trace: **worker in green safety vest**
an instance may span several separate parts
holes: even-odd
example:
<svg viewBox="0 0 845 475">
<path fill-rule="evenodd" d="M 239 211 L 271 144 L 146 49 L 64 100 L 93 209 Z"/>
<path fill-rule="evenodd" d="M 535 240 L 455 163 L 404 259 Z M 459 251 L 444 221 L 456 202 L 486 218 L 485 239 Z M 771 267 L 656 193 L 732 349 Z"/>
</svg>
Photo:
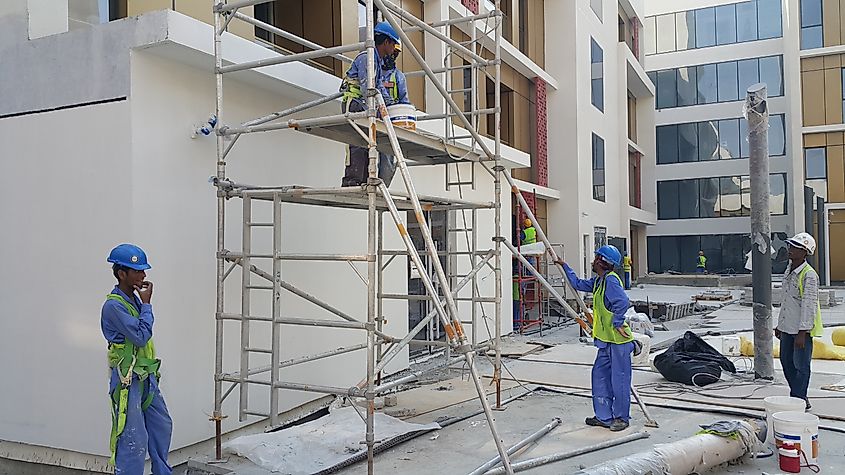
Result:
<svg viewBox="0 0 845 475">
<path fill-rule="evenodd" d="M 172 421 L 159 388 L 161 362 L 156 357 L 152 336 L 154 317 L 151 303 L 153 284 L 147 280 L 145 271 L 151 268 L 143 249 L 131 244 L 121 244 L 114 248 L 107 259 L 118 282 L 106 299 L 101 312 L 101 329 L 108 343 L 108 360 L 111 375 L 109 392 L 112 410 L 112 428 L 110 440 L 111 459 L 116 475 L 140 475 L 144 473 L 145 458 L 149 454 L 153 475 L 172 475 L 172 469 L 167 462 L 172 432 Z"/>
<path fill-rule="evenodd" d="M 402 51 L 401 44 L 397 43 L 395 46 L 393 55 L 387 56 L 385 59 L 382 67 L 385 81 L 383 85 L 388 90 L 393 104 L 410 104 L 408 93 L 406 75 L 398 68 L 397 63 L 398 58 Z"/>
<path fill-rule="evenodd" d="M 805 258 L 814 253 L 816 246 L 814 238 L 807 233 L 800 233 L 787 240 L 790 263 L 783 277 L 782 292 L 783 298 L 777 324 L 774 330 L 775 335 L 780 341 L 780 359 L 790 390 L 790 396 L 805 400 L 807 410 L 811 407 L 807 396 L 811 371 L 811 361 L 813 350 L 813 338 L 822 337 L 823 329 L 819 299 L 819 276 Z"/>
<path fill-rule="evenodd" d="M 633 334 L 624 316 L 630 305 L 621 280 L 613 270 L 621 265 L 622 255 L 616 247 L 611 245 L 603 245 L 596 251 L 592 269 L 596 276 L 589 279 L 580 279 L 572 268 L 561 259 L 556 262 L 562 266 L 568 280 L 576 291 L 593 292 L 593 321 L 592 336 L 597 352 L 591 375 L 591 384 L 595 416 L 584 420 L 587 425 L 607 428 L 613 431 L 620 431 L 629 427 L 631 396 L 632 366 L 632 354 L 635 348 Z"/>
<path fill-rule="evenodd" d="M 706 273 L 706 265 L 707 259 L 705 255 L 703 250 L 699 250 L 696 262 L 696 273 Z"/>
<path fill-rule="evenodd" d="M 368 84 L 367 51 L 360 52 L 345 74 L 340 90 L 343 94 L 341 108 L 342 113 L 353 112 L 361 112 L 367 110 L 365 93 Z M 399 35 L 393 27 L 386 22 L 380 22 L 374 28 L 375 52 L 375 88 L 381 95 L 386 105 L 390 105 L 394 102 L 389 92 L 384 85 L 387 81 L 383 70 L 385 59 L 393 56 L 395 46 L 400 43 Z M 367 147 L 349 145 L 344 174 L 340 185 L 344 187 L 365 185 L 368 178 L 369 152 Z M 395 170 L 393 163 L 393 157 L 380 152 L 378 167 L 378 175 L 388 187 L 392 180 Z"/>
</svg>

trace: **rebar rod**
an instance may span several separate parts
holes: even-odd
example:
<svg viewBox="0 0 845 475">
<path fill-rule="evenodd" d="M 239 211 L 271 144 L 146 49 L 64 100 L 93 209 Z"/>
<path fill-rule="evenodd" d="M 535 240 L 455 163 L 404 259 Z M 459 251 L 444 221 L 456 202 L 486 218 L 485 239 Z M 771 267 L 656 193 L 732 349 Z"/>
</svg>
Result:
<svg viewBox="0 0 845 475">
<path fill-rule="evenodd" d="M 223 74 L 251 69 L 255 69 L 269 66 L 325 57 L 338 53 L 342 53 L 352 51 L 360 51 L 364 45 L 362 42 L 349 45 L 345 45 L 318 50 L 279 56 L 275 57 L 234 64 L 217 68 L 218 72 Z"/>
<path fill-rule="evenodd" d="M 511 447 L 507 451 L 510 456 L 523 448 L 535 442 L 550 432 L 561 423 L 561 419 L 556 417 L 548 424 Z M 482 475 L 500 463 L 500 457 L 496 456 L 470 473 L 469 475 Z M 514 464 L 515 469 L 516 464 Z"/>
</svg>

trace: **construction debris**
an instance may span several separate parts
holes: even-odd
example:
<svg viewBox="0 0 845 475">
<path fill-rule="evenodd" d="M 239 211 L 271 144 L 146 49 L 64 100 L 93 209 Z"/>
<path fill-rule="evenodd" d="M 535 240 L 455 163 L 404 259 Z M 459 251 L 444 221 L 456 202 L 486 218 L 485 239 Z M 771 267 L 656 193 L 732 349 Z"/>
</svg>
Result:
<svg viewBox="0 0 845 475">
<path fill-rule="evenodd" d="M 710 301 L 718 301 L 722 302 L 731 300 L 733 297 L 731 291 L 717 290 L 707 290 L 707 291 L 697 294 L 692 297 L 692 300 L 699 301 L 699 300 Z"/>
</svg>

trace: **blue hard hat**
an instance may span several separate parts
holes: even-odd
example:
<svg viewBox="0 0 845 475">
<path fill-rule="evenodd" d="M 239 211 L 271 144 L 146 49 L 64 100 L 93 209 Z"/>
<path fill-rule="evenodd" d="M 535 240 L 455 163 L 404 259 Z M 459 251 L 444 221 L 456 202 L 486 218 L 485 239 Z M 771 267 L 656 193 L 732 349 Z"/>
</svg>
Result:
<svg viewBox="0 0 845 475">
<path fill-rule="evenodd" d="M 604 245 L 597 250 L 594 254 L 601 256 L 603 260 L 616 267 L 621 266 L 622 257 L 620 252 L 615 246 L 611 245 Z"/>
<path fill-rule="evenodd" d="M 397 43 L 400 43 L 400 39 L 398 34 L 394 28 L 387 22 L 380 22 L 374 26 L 374 34 L 381 34 L 387 36 Z"/>
<path fill-rule="evenodd" d="M 108 262 L 136 270 L 144 270 L 152 268 L 148 263 L 146 254 L 140 247 L 130 244 L 121 244 L 112 249 L 107 260 Z"/>
</svg>

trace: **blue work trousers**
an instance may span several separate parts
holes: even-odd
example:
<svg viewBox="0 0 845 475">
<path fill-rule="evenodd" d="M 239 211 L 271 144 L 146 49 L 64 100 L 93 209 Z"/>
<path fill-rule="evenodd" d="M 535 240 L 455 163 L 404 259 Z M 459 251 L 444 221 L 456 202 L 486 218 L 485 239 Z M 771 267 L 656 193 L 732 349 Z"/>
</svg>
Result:
<svg viewBox="0 0 845 475">
<path fill-rule="evenodd" d="M 805 345 L 803 349 L 795 348 L 794 343 L 797 335 L 793 335 L 782 332 L 780 336 L 780 359 L 784 373 L 790 388 L 790 396 L 802 399 L 806 401 L 811 371 L 811 362 L 813 346 L 813 338 L 808 335 L 805 338 Z"/>
<path fill-rule="evenodd" d="M 172 421 L 158 386 L 158 382 L 154 376 L 149 376 L 145 381 L 141 381 L 134 376 L 129 392 L 125 428 L 118 438 L 115 461 L 115 475 L 143 475 L 145 459 L 149 451 L 153 475 L 172 475 L 172 470 L 167 461 L 171 441 Z M 119 377 L 116 370 L 112 370 L 110 385 L 110 395 L 115 389 L 119 390 Z M 155 394 L 151 404 L 145 411 L 140 407 L 151 390 Z"/>
<path fill-rule="evenodd" d="M 628 422 L 630 417 L 632 370 L 632 354 L 634 347 L 633 341 L 622 344 L 607 344 L 599 348 L 592 370 L 592 383 L 593 405 L 596 417 L 602 422 L 609 425 L 615 418 Z"/>
<path fill-rule="evenodd" d="M 631 286 L 631 271 L 630 270 L 624 272 L 624 286 L 625 290 L 630 290 Z"/>
</svg>

